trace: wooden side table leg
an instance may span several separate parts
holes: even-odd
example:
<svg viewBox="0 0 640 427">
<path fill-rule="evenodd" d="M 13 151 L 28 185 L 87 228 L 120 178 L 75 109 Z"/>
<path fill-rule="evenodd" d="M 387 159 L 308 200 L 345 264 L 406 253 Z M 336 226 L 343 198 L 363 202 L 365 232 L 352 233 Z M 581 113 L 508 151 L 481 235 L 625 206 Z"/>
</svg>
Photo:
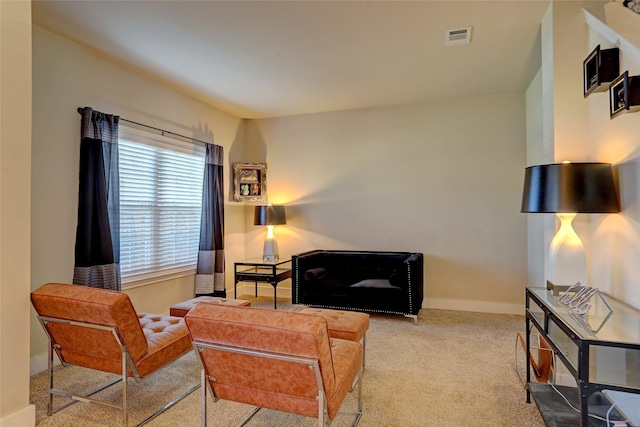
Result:
<svg viewBox="0 0 640 427">
<path fill-rule="evenodd" d="M 273 286 L 274 292 L 274 309 L 277 309 L 277 282 L 274 282 L 270 284 Z"/>
</svg>

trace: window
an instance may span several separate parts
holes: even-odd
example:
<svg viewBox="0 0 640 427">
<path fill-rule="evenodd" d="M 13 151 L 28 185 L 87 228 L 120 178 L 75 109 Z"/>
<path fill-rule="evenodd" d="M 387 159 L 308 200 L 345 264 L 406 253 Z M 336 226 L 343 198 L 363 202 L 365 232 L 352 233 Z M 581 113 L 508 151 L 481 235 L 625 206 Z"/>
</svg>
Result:
<svg viewBox="0 0 640 427">
<path fill-rule="evenodd" d="M 199 242 L 203 176 L 205 151 L 201 146 L 172 139 L 137 129 L 121 126 L 119 136 L 120 206 L 120 264 L 123 284 L 164 276 L 170 276 L 195 272 Z"/>
</svg>

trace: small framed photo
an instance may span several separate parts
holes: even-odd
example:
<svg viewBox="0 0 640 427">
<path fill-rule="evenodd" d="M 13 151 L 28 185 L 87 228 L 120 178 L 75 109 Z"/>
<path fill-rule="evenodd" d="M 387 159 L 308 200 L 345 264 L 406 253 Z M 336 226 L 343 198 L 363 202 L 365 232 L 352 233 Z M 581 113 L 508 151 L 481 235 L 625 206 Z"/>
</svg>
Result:
<svg viewBox="0 0 640 427">
<path fill-rule="evenodd" d="M 598 45 L 583 62 L 584 97 L 587 96 L 597 88 L 600 84 L 599 73 L 598 74 L 599 65 L 600 49 L 600 45 Z"/>
<path fill-rule="evenodd" d="M 609 88 L 610 100 L 610 117 L 611 119 L 623 113 L 640 111 L 640 76 L 629 76 L 629 72 L 626 71 L 612 82 Z"/>
<path fill-rule="evenodd" d="M 235 162 L 233 164 L 234 186 L 233 201 L 238 202 L 245 201 L 268 202 L 266 177 L 267 163 L 243 163 Z"/>
<path fill-rule="evenodd" d="M 608 87 L 606 85 L 614 80 L 619 74 L 619 52 L 618 48 L 602 49 L 599 44 L 588 56 L 583 62 L 583 68 L 584 96 L 585 98 L 592 93 L 606 91 Z"/>
<path fill-rule="evenodd" d="M 610 118 L 612 119 L 622 113 L 629 109 L 627 93 L 628 81 L 628 71 L 626 71 L 612 82 L 609 88 L 610 100 Z"/>
</svg>

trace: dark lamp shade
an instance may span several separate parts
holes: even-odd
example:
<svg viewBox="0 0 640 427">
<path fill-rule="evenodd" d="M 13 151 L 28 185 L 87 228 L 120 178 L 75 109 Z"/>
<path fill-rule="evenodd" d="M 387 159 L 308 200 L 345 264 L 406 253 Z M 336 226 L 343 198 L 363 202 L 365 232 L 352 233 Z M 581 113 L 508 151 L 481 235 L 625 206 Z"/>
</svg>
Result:
<svg viewBox="0 0 640 427">
<path fill-rule="evenodd" d="M 286 219 L 285 206 L 281 205 L 268 205 L 266 206 L 255 206 L 254 217 L 254 225 L 282 225 L 286 224 Z"/>
<path fill-rule="evenodd" d="M 538 213 L 613 213 L 620 212 L 616 187 L 614 180 L 612 166 L 608 163 L 561 163 L 526 167 L 521 208 L 521 212 Z"/>
</svg>

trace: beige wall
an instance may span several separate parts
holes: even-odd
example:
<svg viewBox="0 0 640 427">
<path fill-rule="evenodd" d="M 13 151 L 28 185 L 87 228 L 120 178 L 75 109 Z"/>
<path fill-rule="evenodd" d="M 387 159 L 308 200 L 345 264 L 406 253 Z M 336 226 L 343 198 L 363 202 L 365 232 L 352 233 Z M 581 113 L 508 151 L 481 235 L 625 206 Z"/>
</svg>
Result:
<svg viewBox="0 0 640 427">
<path fill-rule="evenodd" d="M 587 31 L 582 10 L 585 3 L 577 2 L 552 2 L 541 24 L 541 45 L 542 65 L 538 74 L 527 90 L 527 166 L 559 162 L 567 160 L 576 162 L 592 160 L 589 149 L 587 126 L 585 122 L 587 107 L 584 101 L 582 91 L 582 63 L 587 43 Z M 556 219 L 554 214 L 526 214 L 528 223 L 528 282 L 530 286 L 545 286 L 548 276 L 549 247 L 556 230 Z M 586 215 L 580 215 L 573 221 L 574 228 L 581 233 L 582 240 L 588 248 L 589 242 L 588 230 L 590 217 Z"/>
<path fill-rule="evenodd" d="M 629 114 L 610 120 L 608 92 L 591 94 L 587 99 L 583 98 L 582 62 L 599 43 L 603 49 L 613 47 L 614 43 L 604 38 L 586 24 L 582 5 L 597 11 L 604 10 L 592 2 L 553 2 L 542 24 L 542 80 L 540 86 L 534 81 L 527 92 L 528 126 L 542 126 L 542 136 L 530 131 L 527 143 L 529 165 L 564 161 L 600 161 L 613 163 L 619 174 L 622 213 L 606 215 L 578 215 L 574 221 L 574 228 L 585 245 L 589 270 L 589 284 L 640 308 L 640 268 L 639 264 L 640 216 L 639 195 L 640 113 Z M 540 279 L 540 265 L 548 262 L 550 236 L 554 235 L 556 226 L 552 215 L 530 214 L 528 218 L 529 235 L 528 239 L 530 278 Z M 621 9 L 620 3 L 607 3 L 603 9 L 614 8 L 628 18 L 631 25 L 624 24 L 635 38 L 636 47 L 640 48 L 637 30 L 640 26 L 640 16 Z M 640 65 L 622 50 L 620 57 L 621 73 L 628 69 L 631 75 L 640 75 Z M 557 375 L 558 381 L 572 383 L 573 379 L 567 370 L 560 366 Z M 621 23 L 613 20 L 609 23 L 616 32 Z M 538 108 L 538 113 L 528 110 Z"/>
<path fill-rule="evenodd" d="M 431 104 L 317 114 L 252 121 L 247 126 L 248 150 L 266 153 L 269 170 L 269 188 L 270 202 L 287 204 L 288 225 L 276 229 L 281 252 L 292 253 L 315 248 L 414 251 L 425 254 L 425 307 L 521 313 L 526 282 L 526 217 L 519 213 L 526 149 L 524 93 L 499 95 L 448 100 Z M 264 231 L 248 231 L 247 251 L 259 251 Z"/>
<path fill-rule="evenodd" d="M 614 215 L 601 215 L 594 218 L 588 231 L 591 242 L 590 255 L 591 262 L 591 277 L 593 285 L 610 292 L 616 296 L 639 308 L 640 302 L 640 215 L 640 113 L 629 113 L 621 115 L 611 120 L 609 116 L 609 95 L 605 92 L 590 95 L 585 102 L 588 108 L 587 117 L 590 147 L 593 158 L 612 163 L 618 168 L 622 213 Z M 640 76 L 640 65 L 639 59 L 640 44 L 636 44 L 635 60 L 622 49 L 620 55 L 620 73 L 628 70 L 630 76 Z M 639 41 L 640 15 L 630 14 L 623 15 L 631 19 L 623 22 L 616 20 L 611 22 L 615 30 L 623 31 L 625 25 L 630 24 L 631 33 L 622 33 L 636 36 L 636 43 Z M 591 29 L 588 34 L 588 48 L 582 53 L 585 57 L 599 43 L 603 49 L 613 47 L 612 43 Z"/>
<path fill-rule="evenodd" d="M 542 26 L 542 50 L 543 54 L 541 96 L 542 114 L 531 121 L 543 124 L 543 138 L 532 137 L 528 141 L 528 151 L 548 153 L 550 146 L 552 154 L 541 156 L 546 161 L 600 161 L 613 163 L 618 171 L 622 213 L 609 215 L 579 215 L 574 222 L 576 231 L 585 244 L 589 269 L 589 281 L 593 285 L 640 308 L 640 263 L 640 245 L 640 183 L 638 179 L 640 172 L 640 114 L 632 113 L 609 119 L 609 92 L 595 93 L 584 99 L 582 83 L 582 61 L 599 43 L 603 49 L 614 47 L 614 43 L 586 25 L 582 6 L 594 7 L 593 2 L 553 2 Z M 617 9 L 627 20 L 610 19 L 607 23 L 615 31 L 631 30 L 621 35 L 632 41 L 628 34 L 637 38 L 640 16 Z M 529 234 L 529 250 L 542 246 L 545 250 L 545 262 L 548 257 L 548 236 L 554 232 L 554 221 L 545 221 L 544 232 Z M 640 75 L 637 51 L 640 47 L 636 43 L 634 57 L 620 50 L 620 71 L 629 70 L 630 75 Z M 529 265 L 539 264 L 538 253 L 529 253 Z M 601 9 L 620 8 L 620 4 L 608 3 Z M 531 95 L 533 101 L 536 90 L 532 84 Z M 529 228 L 536 219 L 529 218 Z M 597 16 L 607 16 L 603 11 Z"/>
<path fill-rule="evenodd" d="M 225 146 L 229 175 L 232 161 L 268 161 L 270 201 L 288 204 L 289 225 L 276 229 L 282 253 L 294 253 L 312 248 L 410 250 L 425 253 L 425 306 L 521 313 L 523 289 L 527 284 L 526 215 L 519 213 L 523 169 L 536 156 L 549 150 L 555 159 L 611 161 L 618 166 L 623 213 L 581 221 L 579 232 L 588 243 L 592 283 L 640 307 L 640 187 L 640 113 L 627 114 L 609 121 L 607 94 L 596 94 L 582 100 L 580 63 L 598 42 L 609 48 L 611 43 L 586 28 L 579 2 L 555 2 L 543 33 L 552 40 L 541 73 L 527 95 L 527 106 L 542 110 L 525 114 L 525 95 L 511 94 L 452 100 L 433 104 L 320 114 L 246 122 L 196 100 L 80 46 L 33 27 L 33 87 L 31 83 L 30 2 L 0 1 L 0 102 L 0 425 L 4 427 L 33 425 L 35 416 L 28 397 L 29 352 L 36 371 L 41 369 L 46 339 L 30 313 L 28 293 L 47 281 L 71 281 L 77 204 L 78 106 L 87 106 Z M 264 230 L 251 226 L 251 205 L 226 203 L 227 289 L 232 289 L 233 260 L 260 254 Z M 160 311 L 193 293 L 193 279 L 188 278 L 128 290 L 139 310 Z M 525 142 L 525 117 L 545 128 L 529 134 L 528 139 L 541 144 L 527 160 Z M 621 68 L 639 76 L 640 65 L 623 52 Z M 547 221 L 542 234 L 552 234 L 553 222 Z M 32 162 L 27 158 L 32 137 Z M 30 333 L 31 343 L 21 338 Z M 550 89 L 551 99 L 542 97 Z M 536 248 L 549 246 L 533 242 Z"/>
<path fill-rule="evenodd" d="M 31 164 L 30 160 L 31 142 L 31 2 L 0 1 L 0 49 L 2 57 L 0 64 L 0 310 L 0 425 L 4 427 L 22 427 L 35 425 L 35 408 L 29 404 L 29 341 L 23 338 L 29 334 L 29 289 L 30 212 Z"/>
<path fill-rule="evenodd" d="M 526 165 L 529 166 L 549 163 L 553 163 L 552 147 L 547 147 L 543 144 L 544 139 L 543 88 L 543 72 L 541 68 L 526 91 L 526 115 L 527 149 Z M 546 286 L 546 259 L 549 246 L 553 235 L 555 220 L 553 215 L 524 214 L 527 220 L 527 252 L 528 264 L 527 285 L 532 286 Z"/>
<path fill-rule="evenodd" d="M 124 118 L 221 145 L 225 148 L 225 166 L 230 169 L 229 165 L 244 156 L 242 120 L 194 99 L 108 59 L 99 54 L 38 27 L 33 27 L 33 119 L 32 258 L 31 289 L 36 288 L 47 282 L 71 282 L 73 274 L 74 250 L 77 209 L 80 116 L 76 111 L 78 107 L 89 106 L 106 113 L 117 114 Z M 168 312 L 169 305 L 192 297 L 194 293 L 194 276 L 126 290 L 138 310 L 159 313 Z M 244 206 L 228 203 L 226 207 L 226 249 L 228 260 L 244 258 Z M 31 320 L 32 372 L 45 368 L 46 339 L 37 320 L 33 316 Z M 232 267 L 227 269 L 227 286 L 233 288 Z"/>
<path fill-rule="evenodd" d="M 588 129 L 585 125 L 587 105 L 584 101 L 583 94 L 582 69 L 583 61 L 588 54 L 588 32 L 582 8 L 584 2 L 578 1 L 561 1 L 552 3 L 553 15 L 553 116 L 553 146 L 554 160 L 560 162 L 565 160 L 576 161 L 585 161 L 590 160 L 589 144 L 584 142 L 589 138 Z"/>
<path fill-rule="evenodd" d="M 609 121 L 603 93 L 582 99 L 581 63 L 596 41 L 585 26 L 580 2 L 557 2 L 542 29 L 544 66 L 528 93 L 455 99 L 429 104 L 315 114 L 272 119 L 244 121 L 187 96 L 96 53 L 37 27 L 33 28 L 33 123 L 31 255 L 31 290 L 48 281 L 71 281 L 77 204 L 78 106 L 91 106 L 100 110 L 225 146 L 229 189 L 232 161 L 267 162 L 270 202 L 287 204 L 288 225 L 276 229 L 281 253 L 290 254 L 314 248 L 422 251 L 425 255 L 425 307 L 521 313 L 525 286 L 529 284 L 527 264 L 527 215 L 519 213 L 524 168 L 532 159 L 549 157 L 611 161 L 620 165 L 624 213 L 606 219 L 582 220 L 578 228 L 589 245 L 593 280 L 640 305 L 636 282 L 640 215 L 637 178 L 639 141 L 637 112 Z M 233 261 L 260 254 L 265 230 L 251 225 L 251 204 L 226 203 L 227 290 L 232 290 Z M 160 312 L 194 292 L 192 277 L 128 290 L 137 309 Z M 44 334 L 31 318 L 31 355 L 37 362 L 45 350 Z M 639 75 L 638 64 L 623 56 L 623 65 Z M 553 220 L 542 224 L 544 234 L 552 234 Z M 527 159 L 527 140 L 542 144 L 542 148 L 529 145 L 531 156 Z M 540 127 L 527 133 L 526 120 Z M 287 294 L 288 281 L 282 284 L 282 296 Z M 535 241 L 534 248 L 549 246 Z M 524 113 L 528 106 L 539 111 Z"/>
</svg>

